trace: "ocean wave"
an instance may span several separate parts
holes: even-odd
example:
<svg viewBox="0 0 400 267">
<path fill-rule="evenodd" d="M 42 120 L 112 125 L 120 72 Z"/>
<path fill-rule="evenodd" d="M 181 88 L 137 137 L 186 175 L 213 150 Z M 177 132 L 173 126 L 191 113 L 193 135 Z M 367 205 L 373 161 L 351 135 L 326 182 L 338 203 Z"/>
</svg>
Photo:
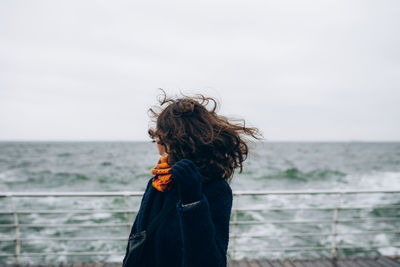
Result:
<svg viewBox="0 0 400 267">
<path fill-rule="evenodd" d="M 263 176 L 263 178 L 274 179 L 282 179 L 302 181 L 306 181 L 320 179 L 325 179 L 335 177 L 335 178 L 339 177 L 343 177 L 346 176 L 346 173 L 337 170 L 325 169 L 317 169 L 309 171 L 302 171 L 297 168 L 288 168 L 288 169 L 281 171 L 280 171 L 266 175 Z"/>
<path fill-rule="evenodd" d="M 350 185 L 354 185 L 358 189 L 362 188 L 365 189 L 384 189 L 382 188 L 396 189 L 394 188 L 400 189 L 400 172 L 391 172 L 373 171 L 368 173 L 352 174 L 347 176 L 346 179 Z"/>
<path fill-rule="evenodd" d="M 67 153 L 62 153 L 56 155 L 59 157 L 68 157 L 72 156 L 72 153 L 66 152 Z"/>
</svg>

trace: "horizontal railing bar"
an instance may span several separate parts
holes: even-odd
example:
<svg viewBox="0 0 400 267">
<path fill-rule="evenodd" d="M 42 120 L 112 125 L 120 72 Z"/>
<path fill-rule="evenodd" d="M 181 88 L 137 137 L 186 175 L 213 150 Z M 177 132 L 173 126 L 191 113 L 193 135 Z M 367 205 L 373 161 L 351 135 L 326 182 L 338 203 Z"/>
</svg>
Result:
<svg viewBox="0 0 400 267">
<path fill-rule="evenodd" d="M 295 250 L 324 250 L 331 249 L 333 248 L 329 246 L 325 247 L 320 247 L 316 246 L 318 247 L 278 247 L 280 248 L 272 247 L 262 247 L 262 249 L 263 249 L 271 251 L 276 251 Z M 353 246 L 335 246 L 339 249 L 344 249 L 348 248 L 355 249 L 365 249 L 367 250 L 379 248 L 392 248 L 392 247 L 396 248 L 400 248 L 400 244 L 398 245 L 393 245 L 371 246 L 367 247 Z M 234 249 L 229 248 L 230 251 L 250 252 L 254 252 L 254 250 L 244 249 Z"/>
<path fill-rule="evenodd" d="M 296 223 L 331 223 L 334 221 L 330 219 L 331 220 L 281 220 L 261 221 L 232 221 L 229 223 L 234 224 L 259 224 L 278 223 L 289 223 L 287 224 Z M 371 221 L 392 221 L 399 220 L 400 222 L 400 217 L 389 217 L 385 218 L 365 218 L 355 219 L 341 220 L 337 220 L 337 222 L 350 222 Z"/>
<path fill-rule="evenodd" d="M 400 217 L 384 217 L 380 218 L 368 218 L 350 219 L 346 219 L 342 220 L 342 219 L 336 221 L 341 223 L 346 222 L 355 222 L 372 221 L 395 221 L 399 220 L 400 222 Z"/>
<path fill-rule="evenodd" d="M 371 235 L 376 234 L 400 234 L 400 231 L 367 231 L 365 232 L 359 232 L 343 233 L 336 233 L 336 235 L 362 235 L 367 234 L 365 235 L 373 234 Z"/>
<path fill-rule="evenodd" d="M 38 256 L 59 255 L 73 255 L 77 256 L 98 255 L 120 255 L 124 253 L 120 251 L 112 252 L 103 252 L 100 251 L 96 252 L 66 252 L 50 253 L 52 254 L 46 253 L 22 253 L 17 256 Z M 282 247 L 278 248 L 274 247 L 268 247 L 262 248 L 271 251 L 294 250 L 322 250 L 331 249 L 331 247 Z M 388 245 L 363 247 L 343 246 L 337 246 L 338 249 L 344 248 L 359 249 L 363 249 L 386 248 L 391 247 L 400 248 L 400 245 Z M 2 253 L 0 256 L 5 257 L 11 257 L 15 255 L 11 253 Z M 254 252 L 254 250 L 235 249 L 235 251 L 250 252 Z M 230 246 L 228 251 L 233 251 Z"/>
<path fill-rule="evenodd" d="M 294 210 L 298 211 L 299 210 L 332 210 L 336 209 L 340 210 L 367 209 L 395 209 L 400 208 L 400 205 L 394 205 L 390 206 L 369 206 L 349 207 L 303 207 L 283 208 L 232 208 L 232 211 L 273 211 Z"/>
<path fill-rule="evenodd" d="M 314 247 L 310 246 L 310 247 L 273 247 L 262 247 L 262 249 L 263 249 L 271 251 L 275 251 L 294 250 L 324 250 L 333 249 L 330 247 Z M 254 252 L 254 250 L 244 249 L 231 249 L 232 253 L 233 251 L 248 252 Z"/>
<path fill-rule="evenodd" d="M 73 238 L 75 237 L 67 238 L 35 238 L 29 237 L 31 238 L 19 238 L 19 240 L 26 241 L 38 241 L 42 240 L 47 241 L 90 241 L 111 240 L 127 240 L 127 237 L 115 237 L 93 238 Z M 328 236 L 333 234 L 331 233 L 282 233 L 278 235 L 269 235 L 249 234 L 229 235 L 230 238 L 238 237 L 236 238 L 245 237 L 276 237 L 299 236 Z M 364 235 L 387 234 L 400 234 L 400 231 L 366 231 L 364 232 L 358 232 L 340 233 L 336 233 L 336 235 Z M 12 242 L 17 240 L 14 238 L 0 238 L 0 241 Z"/>
<path fill-rule="evenodd" d="M 78 252 L 67 252 L 63 253 L 50 253 L 52 254 L 46 253 L 26 253 L 18 254 L 18 256 L 35 256 L 62 255 L 73 255 L 77 256 L 82 255 L 80 256 L 93 255 L 119 255 L 123 253 L 124 252 Z M 274 251 L 289 250 L 303 250 L 301 249 L 308 250 L 321 250 L 332 249 L 329 247 L 296 247 L 268 248 L 268 247 L 264 249 L 266 249 Z M 15 254 L 8 253 L 6 254 L 0 254 L 0 256 L 7 257 L 15 256 L 13 255 Z M 248 251 L 250 252 L 255 250 L 240 250 L 240 251 L 244 251 L 244 252 Z M 229 249 L 229 251 L 233 251 L 233 249 Z M 235 250 L 235 251 L 239 251 L 239 250 Z"/>
<path fill-rule="evenodd" d="M 109 240 L 127 240 L 127 237 L 113 237 L 107 238 L 109 237 L 99 238 L 35 238 L 29 237 L 31 238 L 19 238 L 19 240 L 28 241 L 46 240 L 51 241 L 51 240 L 58 241 L 88 241 Z M 275 237 L 298 236 L 323 236 L 332 235 L 332 233 L 282 233 L 278 235 L 265 235 L 249 234 L 229 235 L 230 238 L 239 237 Z M 400 234 L 400 231 L 367 231 L 363 232 L 336 233 L 336 235 L 368 235 L 373 234 L 371 235 L 378 234 Z M 15 238 L 10 238 L 8 239 L 0 239 L 0 241 L 15 241 Z"/>
<path fill-rule="evenodd" d="M 331 233 L 282 233 L 278 235 L 267 235 L 249 234 L 231 235 L 230 234 L 230 238 L 237 237 L 276 237 L 297 236 L 329 236 L 333 234 Z M 367 235 L 382 234 L 400 234 L 400 231 L 366 231 L 364 232 L 358 232 L 340 233 L 340 232 L 335 234 L 338 235 L 358 235 L 363 234 Z"/>
<path fill-rule="evenodd" d="M 110 240 L 124 240 L 124 241 L 128 239 L 127 237 L 114 237 L 110 238 L 104 237 L 106 238 L 19 238 L 19 240 L 26 241 L 39 241 L 43 240 L 44 241 L 91 241 Z M 294 234 L 271 235 L 240 235 L 236 235 L 236 237 L 274 237 L 293 236 L 317 236 L 330 235 L 330 233 L 318 234 L 313 234 L 297 233 L 299 234 L 294 233 Z M 16 240 L 15 238 L 10 238 L 6 239 L 0 239 L 0 241 L 12 242 Z M 231 235 L 228 237 L 233 238 L 234 236 L 235 235 Z"/>
<path fill-rule="evenodd" d="M 45 238 L 19 238 L 19 240 L 26 241 L 41 241 L 39 240 L 48 241 L 91 241 L 112 240 L 116 241 L 121 240 L 127 240 L 127 237 L 109 237 L 99 238 L 69 237 L 51 237 Z M 229 239 L 230 238 L 238 237 L 236 238 L 245 237 L 275 237 L 298 236 L 328 236 L 333 234 L 331 233 L 282 233 L 278 235 L 267 235 L 247 234 L 233 235 L 229 235 Z M 340 233 L 336 233 L 336 235 L 365 235 L 388 234 L 400 234 L 400 231 L 365 231 L 367 232 Z M 0 238 L 0 241 L 12 242 L 17 240 L 14 238 Z"/>
<path fill-rule="evenodd" d="M 127 237 L 115 237 L 111 238 L 21 238 L 18 240 L 27 241 L 93 241 L 110 240 L 114 240 L 116 241 L 121 240 L 125 241 L 129 238 Z M 281 236 L 275 235 L 236 235 L 236 237 L 276 237 L 293 236 L 291 235 L 279 235 Z M 294 236 L 318 236 L 329 235 L 331 234 L 294 234 Z M 13 238 L 9 238 L 7 239 L 0 239 L 0 241 L 11 242 L 15 241 L 17 239 Z M 235 235 L 231 235 L 228 237 L 233 238 L 234 236 Z"/>
<path fill-rule="evenodd" d="M 138 213 L 139 210 L 133 210 L 129 209 L 125 210 L 122 209 L 118 210 L 89 210 L 79 209 L 77 210 L 24 210 L 8 211 L 4 211 L 0 210 L 0 214 L 11 214 L 15 213 L 20 214 L 52 214 L 85 213 Z M 358 209 L 389 209 L 400 208 L 400 204 L 396 206 L 368 207 L 339 207 L 337 208 L 333 207 L 311 208 L 306 208 L 308 207 L 303 208 L 297 207 L 299 208 L 232 208 L 232 212 L 237 211 L 275 211 L 294 210 L 298 211 L 299 210 L 332 210 L 336 209 L 343 210 L 347 209 L 351 210 Z"/>
<path fill-rule="evenodd" d="M 124 209 L 108 210 L 102 210 L 78 209 L 76 210 L 24 210 L 8 211 L 0 210 L 0 214 L 11 214 L 15 213 L 20 214 L 44 214 L 75 213 L 137 213 L 140 211 L 136 209 L 134 210 L 130 209 L 122 210 Z M 275 211 L 294 210 L 298 211 L 299 210 L 332 210 L 336 209 L 341 210 L 369 209 L 393 209 L 400 208 L 400 205 L 395 205 L 391 206 L 376 206 L 354 207 L 311 207 L 307 207 L 285 208 L 232 208 L 232 212 L 237 211 Z"/>
<path fill-rule="evenodd" d="M 386 190 L 293 190 L 271 191 L 259 191 L 261 190 L 253 191 L 249 190 L 245 191 L 239 191 L 241 190 L 235 191 L 234 190 L 233 195 L 287 195 L 287 194 L 291 195 L 308 194 L 306 195 L 321 194 L 359 194 L 382 193 L 400 193 L 400 189 L 388 189 Z"/>
<path fill-rule="evenodd" d="M 344 249 L 348 248 L 353 249 L 360 249 L 358 248 L 364 249 L 381 248 L 387 248 L 389 247 L 400 248 L 400 244 L 396 244 L 392 245 L 384 245 L 386 246 L 380 245 L 374 245 L 367 247 L 356 247 L 349 245 L 345 246 L 347 245 L 337 246 L 338 249 Z"/>
<path fill-rule="evenodd" d="M 400 189 L 392 189 L 370 190 L 349 190 L 343 189 L 345 190 L 289 190 L 267 191 L 250 191 L 252 190 L 244 191 L 239 190 L 233 192 L 233 195 L 282 195 L 317 194 L 360 194 L 383 193 L 400 193 Z M 81 197 L 102 196 L 141 196 L 145 193 L 136 191 L 119 191 L 117 192 L 0 192 L 0 197 L 9 197 L 13 196 L 18 197 L 72 197 L 77 196 Z"/>
<path fill-rule="evenodd" d="M 0 192 L 0 197 L 12 197 L 10 196 L 19 197 L 84 197 L 107 196 L 122 196 L 120 197 L 127 196 L 143 196 L 143 192 L 134 191 L 130 192 L 128 191 L 106 192 L 45 192 L 41 191 L 43 192 Z"/>
<path fill-rule="evenodd" d="M 86 224 L 18 224 L 19 227 L 100 227 L 119 226 L 131 226 L 131 224 L 125 223 L 105 224 L 106 223 L 98 224 L 90 224 L 84 223 Z M 0 224 L 0 227 L 16 227 L 16 224 Z"/>
<path fill-rule="evenodd" d="M 139 211 L 137 210 L 89 210 L 80 209 L 76 210 L 26 210 L 6 211 L 0 211 L 0 214 L 11 214 L 15 213 L 20 214 L 46 214 L 73 213 L 136 213 Z"/>
<path fill-rule="evenodd" d="M 135 209 L 135 210 L 131 209 L 101 210 L 86 209 L 66 210 L 60 210 L 54 209 L 56 210 L 21 210 L 11 211 L 0 210 L 0 214 L 11 214 L 15 213 L 20 214 L 40 214 L 73 213 L 136 213 L 140 210 Z M 336 209 L 343 210 L 347 209 L 351 210 L 356 209 L 391 209 L 400 208 L 400 205 L 393 205 L 391 206 L 375 206 L 353 207 L 305 207 L 283 208 L 232 208 L 232 212 L 237 211 L 273 211 L 294 210 L 332 210 Z"/>
<path fill-rule="evenodd" d="M 237 224 L 267 224 L 272 223 L 270 224 L 281 223 L 289 224 L 306 223 L 332 223 L 332 219 L 328 220 L 279 220 L 257 221 L 230 221 L 230 225 Z M 23 227 L 65 227 L 63 226 L 70 227 L 94 227 L 117 226 L 130 226 L 131 224 L 126 223 L 104 224 L 90 224 L 84 223 L 86 224 L 18 224 L 18 226 Z M 400 217 L 383 217 L 381 218 L 368 218 L 350 219 L 338 220 L 336 221 L 342 223 L 347 222 L 352 222 L 375 221 L 400 221 Z M 0 224 L 0 227 L 16 227 L 16 224 Z"/>
<path fill-rule="evenodd" d="M 235 236 L 233 235 L 228 236 L 231 238 L 236 237 L 236 238 L 245 237 L 278 237 L 295 236 L 322 236 L 331 235 L 331 233 L 292 233 L 294 234 L 288 233 L 284 233 L 286 234 L 274 235 L 266 235 L 248 234 L 240 234 Z"/>
<path fill-rule="evenodd" d="M 103 238 L 20 238 L 17 240 L 26 241 L 51 241 L 92 241 L 111 240 L 128 240 L 128 237 L 111 237 L 109 238 L 105 237 Z M 0 241 L 7 241 L 11 242 L 12 241 L 16 241 L 16 239 L 14 238 L 10 238 L 8 239 L 0 239 Z"/>
<path fill-rule="evenodd" d="M 48 253 L 24 253 L 18 254 L 18 257 L 23 256 L 45 256 L 54 255 L 58 256 L 65 255 L 84 256 L 93 255 L 95 256 L 100 255 L 120 255 L 124 252 L 117 252 L 119 251 L 113 252 L 102 252 L 98 251 L 100 252 L 68 252 Z M 0 254 L 0 256 L 6 256 L 4 257 L 14 256 L 14 254 L 8 253 L 2 253 L 4 254 Z"/>
</svg>

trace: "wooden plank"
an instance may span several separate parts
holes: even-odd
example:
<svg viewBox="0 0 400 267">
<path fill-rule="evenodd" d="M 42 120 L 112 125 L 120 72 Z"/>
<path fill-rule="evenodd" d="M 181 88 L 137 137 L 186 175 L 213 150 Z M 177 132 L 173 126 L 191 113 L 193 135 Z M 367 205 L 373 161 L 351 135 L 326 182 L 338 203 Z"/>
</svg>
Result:
<svg viewBox="0 0 400 267">
<path fill-rule="evenodd" d="M 238 267 L 239 265 L 238 261 L 231 261 L 229 266 L 232 267 Z"/>
<path fill-rule="evenodd" d="M 352 259 L 350 260 L 349 258 L 348 263 L 351 265 L 349 266 L 359 267 L 363 267 L 367 266 L 365 264 L 366 259 L 364 258 L 365 259 L 359 258 L 354 258 L 356 259 Z"/>
<path fill-rule="evenodd" d="M 336 265 L 332 265 L 334 266 L 341 267 L 352 267 L 346 264 L 348 263 L 343 259 L 337 259 L 336 261 Z"/>
<path fill-rule="evenodd" d="M 238 267 L 239 265 L 238 266 L 238 261 L 233 260 L 229 260 L 228 262 L 228 266 L 231 267 Z"/>
<path fill-rule="evenodd" d="M 377 261 L 378 258 L 374 257 L 376 258 L 371 258 L 363 261 L 365 267 L 385 267 L 385 265 L 381 264 L 383 263 Z"/>
<path fill-rule="evenodd" d="M 326 267 L 325 264 L 324 264 L 318 260 L 302 260 L 302 262 L 303 266 L 310 267 Z M 332 267 L 332 264 L 329 264 L 331 265 L 327 265 L 330 267 Z"/>
<path fill-rule="evenodd" d="M 262 267 L 272 267 L 274 266 L 270 264 L 267 260 L 263 259 L 256 259 L 255 261 Z"/>
<path fill-rule="evenodd" d="M 282 259 L 282 264 L 286 267 L 296 267 L 296 266 L 293 262 L 292 260 L 288 259 L 284 259 L 283 261 Z"/>
<path fill-rule="evenodd" d="M 302 267 L 306 266 L 304 265 L 302 260 L 296 259 L 294 260 L 292 260 L 291 263 L 293 266 L 298 267 Z"/>
<path fill-rule="evenodd" d="M 353 266 L 358 267 L 366 267 L 365 262 L 365 261 L 369 259 L 361 258 L 355 258 L 348 261 L 352 263 L 350 264 L 353 264 Z"/>
<path fill-rule="evenodd" d="M 400 266 L 400 263 L 393 260 L 387 257 L 380 257 L 378 260 L 378 262 L 381 262 L 385 264 L 385 266 L 390 267 L 396 267 Z"/>
<path fill-rule="evenodd" d="M 319 260 L 315 260 L 309 259 L 311 260 L 304 260 L 303 262 L 304 266 L 311 267 L 327 267 L 323 264 L 321 264 Z M 332 267 L 332 265 L 329 265 L 329 267 Z"/>
<path fill-rule="evenodd" d="M 241 260 L 239 261 L 238 262 L 238 267 L 249 267 L 248 263 L 247 265 L 247 260 Z"/>
<path fill-rule="evenodd" d="M 281 260 L 267 260 L 267 262 L 268 262 L 274 267 L 284 267 L 284 265 L 279 261 Z"/>
<path fill-rule="evenodd" d="M 316 260 L 316 266 L 319 267 L 334 267 L 335 265 L 335 261 L 334 263 L 332 259 L 323 258 L 325 259 L 320 259 Z"/>
<path fill-rule="evenodd" d="M 302 263 L 303 261 L 303 266 L 312 267 L 332 267 L 334 266 L 332 262 L 332 260 L 324 258 L 322 259 L 307 259 L 303 260 L 299 259 Z"/>
<path fill-rule="evenodd" d="M 385 257 L 387 260 L 391 261 L 396 264 L 400 265 L 400 258 L 398 257 Z"/>
<path fill-rule="evenodd" d="M 247 262 L 250 267 L 262 267 L 257 261 L 252 259 L 253 260 L 248 260 Z"/>
<path fill-rule="evenodd" d="M 322 259 L 323 260 L 317 259 L 312 259 L 314 260 L 310 260 L 306 263 L 310 265 L 306 265 L 308 266 L 313 267 L 333 267 L 332 262 L 328 260 Z"/>
</svg>

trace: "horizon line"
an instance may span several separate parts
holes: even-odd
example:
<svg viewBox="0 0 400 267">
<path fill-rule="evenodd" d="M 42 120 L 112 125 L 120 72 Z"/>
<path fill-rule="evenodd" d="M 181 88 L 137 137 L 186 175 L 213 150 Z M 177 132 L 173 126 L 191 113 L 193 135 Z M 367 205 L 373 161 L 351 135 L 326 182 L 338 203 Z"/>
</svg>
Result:
<svg viewBox="0 0 400 267">
<path fill-rule="evenodd" d="M 53 143 L 60 142 L 115 142 L 152 142 L 152 140 L 127 140 L 119 139 L 121 140 L 115 139 L 116 140 L 108 139 L 81 139 L 83 140 L 75 139 L 57 139 L 53 140 L 37 139 L 38 140 L 32 139 L 21 139 L 9 140 L 3 139 L 5 140 L 0 140 L 0 143 L 13 142 L 55 142 Z M 254 140 L 249 141 L 252 142 L 306 142 L 324 142 L 329 143 L 346 142 L 375 143 L 373 142 L 382 143 L 393 143 L 400 142 L 400 140 L 361 140 L 353 139 L 355 140 L 349 139 L 351 140 Z"/>
</svg>

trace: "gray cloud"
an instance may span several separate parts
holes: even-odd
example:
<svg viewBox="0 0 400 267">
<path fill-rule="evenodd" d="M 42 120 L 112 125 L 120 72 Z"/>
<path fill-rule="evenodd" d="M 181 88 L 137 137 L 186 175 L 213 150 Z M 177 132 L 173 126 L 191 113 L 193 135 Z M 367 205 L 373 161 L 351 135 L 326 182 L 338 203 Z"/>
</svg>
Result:
<svg viewBox="0 0 400 267">
<path fill-rule="evenodd" d="M 216 97 L 222 102 L 220 113 L 246 119 L 252 125 L 260 127 L 268 140 L 399 140 L 400 128 L 398 121 L 400 93 L 400 51 L 398 1 L 203 1 L 196 3 L 188 1 L 18 1 L 3 1 L 0 16 L 0 140 L 147 140 L 146 132 L 149 120 L 146 110 L 156 102 L 157 88 L 162 87 L 172 94 L 182 91 L 188 93 L 202 92 Z"/>
</svg>

